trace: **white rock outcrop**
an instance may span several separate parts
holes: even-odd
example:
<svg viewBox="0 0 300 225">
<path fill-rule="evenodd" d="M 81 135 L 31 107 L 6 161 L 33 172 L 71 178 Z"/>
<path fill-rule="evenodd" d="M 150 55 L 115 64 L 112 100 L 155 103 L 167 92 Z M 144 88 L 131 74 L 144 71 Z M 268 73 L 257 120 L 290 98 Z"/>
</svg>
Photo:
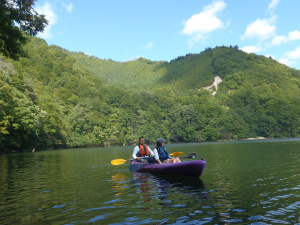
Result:
<svg viewBox="0 0 300 225">
<path fill-rule="evenodd" d="M 210 91 L 212 91 L 212 95 L 214 96 L 217 92 L 218 86 L 222 81 L 221 77 L 217 76 L 213 79 L 215 79 L 213 84 L 212 85 L 207 87 L 203 87 L 203 89 Z M 215 87 L 215 90 L 213 90 L 213 87 Z"/>
</svg>

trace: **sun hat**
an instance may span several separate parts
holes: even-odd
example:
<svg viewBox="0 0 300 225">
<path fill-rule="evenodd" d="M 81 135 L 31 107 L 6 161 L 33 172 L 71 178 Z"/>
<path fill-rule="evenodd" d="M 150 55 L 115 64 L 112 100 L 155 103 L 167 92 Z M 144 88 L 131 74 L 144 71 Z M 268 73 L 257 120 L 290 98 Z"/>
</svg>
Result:
<svg viewBox="0 0 300 225">
<path fill-rule="evenodd" d="M 158 138 L 156 142 L 157 142 L 157 144 L 161 145 L 162 143 L 166 143 L 167 141 L 166 140 L 162 138 Z"/>
</svg>

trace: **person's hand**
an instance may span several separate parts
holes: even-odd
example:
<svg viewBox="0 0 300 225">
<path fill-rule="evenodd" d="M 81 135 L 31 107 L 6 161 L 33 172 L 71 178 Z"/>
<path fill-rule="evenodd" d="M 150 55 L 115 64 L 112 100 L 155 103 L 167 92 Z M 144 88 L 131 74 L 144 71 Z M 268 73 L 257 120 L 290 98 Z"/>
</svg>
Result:
<svg viewBox="0 0 300 225">
<path fill-rule="evenodd" d="M 140 160 L 140 158 L 138 157 L 135 159 Z"/>
</svg>

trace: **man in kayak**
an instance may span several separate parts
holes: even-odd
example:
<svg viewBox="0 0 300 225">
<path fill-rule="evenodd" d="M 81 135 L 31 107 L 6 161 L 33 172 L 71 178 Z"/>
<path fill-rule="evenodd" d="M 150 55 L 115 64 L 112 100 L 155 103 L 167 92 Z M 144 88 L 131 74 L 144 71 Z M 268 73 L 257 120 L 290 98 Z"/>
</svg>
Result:
<svg viewBox="0 0 300 225">
<path fill-rule="evenodd" d="M 163 164 L 162 163 L 159 159 L 159 158 L 158 154 L 154 154 L 154 152 L 145 144 L 145 140 L 144 137 L 140 137 L 139 140 L 139 145 L 136 146 L 133 151 L 132 158 L 140 161 L 146 163 L 151 163 L 158 162 L 159 164 Z"/>
<path fill-rule="evenodd" d="M 170 156 L 166 148 L 164 147 L 166 142 L 167 141 L 162 138 L 158 138 L 157 140 L 157 144 L 153 151 L 154 153 L 154 155 L 158 155 L 159 156 L 159 160 L 164 163 L 174 163 L 181 162 L 179 158 L 177 157 L 170 157 Z"/>
</svg>

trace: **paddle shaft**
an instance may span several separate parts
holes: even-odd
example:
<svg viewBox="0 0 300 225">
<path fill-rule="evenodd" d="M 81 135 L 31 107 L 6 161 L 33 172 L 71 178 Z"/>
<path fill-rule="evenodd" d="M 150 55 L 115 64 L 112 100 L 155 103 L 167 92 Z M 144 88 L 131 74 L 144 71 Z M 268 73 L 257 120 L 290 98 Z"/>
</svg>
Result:
<svg viewBox="0 0 300 225">
<path fill-rule="evenodd" d="M 125 162 L 134 160 L 136 159 L 127 159 L 129 160 L 123 159 L 114 159 L 116 160 L 112 160 L 111 163 L 113 165 L 120 165 L 125 163 Z M 144 159 L 146 157 L 140 157 L 140 159 Z"/>
<path fill-rule="evenodd" d="M 197 156 L 197 154 L 195 153 L 191 153 L 186 156 L 180 157 L 178 158 L 196 158 Z"/>
</svg>

